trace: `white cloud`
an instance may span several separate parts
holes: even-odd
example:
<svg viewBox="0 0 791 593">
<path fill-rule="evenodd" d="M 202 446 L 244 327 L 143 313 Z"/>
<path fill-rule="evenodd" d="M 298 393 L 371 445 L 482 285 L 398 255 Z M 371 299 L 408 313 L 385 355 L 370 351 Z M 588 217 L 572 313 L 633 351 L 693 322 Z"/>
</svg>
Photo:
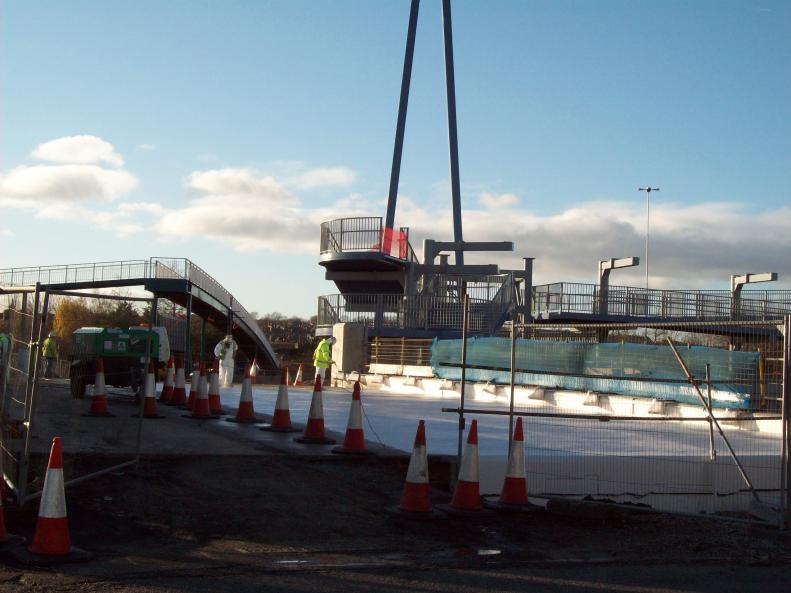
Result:
<svg viewBox="0 0 791 593">
<path fill-rule="evenodd" d="M 84 164 L 104 162 L 114 166 L 122 166 L 124 162 L 123 158 L 115 151 L 112 144 L 98 137 L 90 135 L 78 135 L 59 138 L 40 144 L 32 151 L 31 156 L 36 159 L 61 163 Z"/>
<path fill-rule="evenodd" d="M 354 183 L 357 177 L 357 172 L 347 167 L 326 167 L 308 170 L 295 176 L 288 180 L 288 185 L 292 186 L 297 189 L 309 190 L 327 187 L 347 187 Z"/>
<path fill-rule="evenodd" d="M 270 176 L 261 176 L 249 169 L 237 168 L 193 172 L 184 180 L 187 188 L 202 195 L 189 201 L 185 208 L 166 210 L 157 223 L 159 235 L 171 238 L 192 238 L 197 236 L 228 244 L 241 251 L 251 251 L 263 249 L 284 252 L 308 252 L 315 250 L 317 229 L 322 215 L 320 210 L 307 211 L 298 207 L 298 199 Z"/>
<path fill-rule="evenodd" d="M 142 143 L 144 144 L 140 144 L 136 147 L 138 151 L 152 151 L 156 150 L 156 145 L 147 143 Z"/>
<path fill-rule="evenodd" d="M 140 212 L 154 216 L 161 215 L 165 210 L 161 204 L 152 202 L 123 202 L 118 204 L 118 212 L 128 214 Z"/>
<path fill-rule="evenodd" d="M 109 216 L 119 215 L 95 210 L 86 206 L 91 203 L 107 204 L 133 191 L 138 185 L 138 180 L 133 174 L 121 168 L 107 168 L 95 163 L 101 161 L 110 162 L 115 165 L 122 165 L 123 159 L 113 152 L 111 144 L 93 136 L 74 136 L 42 143 L 32 153 L 34 157 L 56 161 L 69 160 L 74 162 L 59 164 L 20 165 L 6 172 L 0 172 L 0 207 L 33 210 L 38 218 L 70 220 L 84 220 L 99 224 Z"/>
<path fill-rule="evenodd" d="M 96 199 L 105 201 L 113 199 L 134 189 L 138 183 L 134 175 L 124 170 L 107 169 L 94 165 L 71 165 L 49 165 L 19 166 L 0 176 L 0 200 L 20 206 L 26 206 L 51 202 L 72 202 Z"/>
<path fill-rule="evenodd" d="M 0 237 L 10 237 L 14 235 L 14 233 L 8 229 L 0 228 Z"/>
<path fill-rule="evenodd" d="M 341 198 L 330 208 L 306 208 L 274 178 L 261 176 L 245 168 L 197 172 L 188 177 L 190 190 L 203 192 L 184 208 L 166 211 L 160 223 L 159 236 L 208 238 L 244 251 L 265 250 L 279 252 L 317 254 L 320 224 L 324 220 L 352 216 L 381 216 L 384 202 L 353 193 Z M 551 215 L 539 216 L 513 206 L 517 196 L 502 193 L 493 197 L 495 206 L 508 208 L 507 215 L 496 208 L 467 208 L 464 212 L 464 238 L 471 241 L 514 240 L 515 253 L 467 254 L 468 263 L 496 262 L 507 268 L 522 268 L 522 256 L 535 257 L 536 282 L 573 281 L 594 282 L 598 259 L 636 255 L 643 257 L 645 216 L 640 204 L 610 200 L 583 203 Z M 778 271 L 782 277 L 791 278 L 791 265 L 785 256 L 791 248 L 791 208 L 757 212 L 742 204 L 722 202 L 692 205 L 658 204 L 652 209 L 651 272 L 652 286 L 701 287 L 727 282 L 730 273 L 753 271 Z M 431 207 L 400 195 L 397 225 L 409 225 L 411 242 L 419 251 L 423 238 L 452 239 L 451 209 Z M 613 283 L 642 285 L 643 267 L 613 275 Z M 759 228 L 762 232 L 745 235 L 744 228 Z"/>
<path fill-rule="evenodd" d="M 519 202 L 519 198 L 515 194 L 511 193 L 494 194 L 486 192 L 479 193 L 479 200 L 482 205 L 489 209 L 508 208 L 506 207 L 514 206 Z"/>
<path fill-rule="evenodd" d="M 652 207 L 650 273 L 652 287 L 703 287 L 726 282 L 732 273 L 767 271 L 778 271 L 782 279 L 791 279 L 791 263 L 787 258 L 791 245 L 791 207 L 757 212 L 744 204 L 718 202 L 686 206 L 664 203 Z M 594 282 L 598 260 L 611 257 L 640 256 L 642 262 L 645 245 L 645 213 L 638 204 L 615 201 L 598 201 L 580 204 L 553 215 L 538 216 L 522 210 L 509 210 L 507 216 L 497 211 L 467 209 L 464 213 L 464 239 L 472 241 L 495 240 L 513 240 L 516 251 L 512 254 L 468 254 L 465 262 L 480 263 L 492 260 L 510 268 L 522 268 L 521 256 L 536 257 L 535 270 L 537 282 L 572 281 Z M 451 239 L 452 235 L 450 210 L 430 211 L 399 202 L 399 224 L 410 225 L 410 241 L 417 247 L 424 238 Z M 632 270 L 623 270 L 613 275 L 612 283 L 641 285 L 645 268 L 639 267 Z M 745 229 L 761 229 L 755 232 L 745 233 Z"/>
</svg>

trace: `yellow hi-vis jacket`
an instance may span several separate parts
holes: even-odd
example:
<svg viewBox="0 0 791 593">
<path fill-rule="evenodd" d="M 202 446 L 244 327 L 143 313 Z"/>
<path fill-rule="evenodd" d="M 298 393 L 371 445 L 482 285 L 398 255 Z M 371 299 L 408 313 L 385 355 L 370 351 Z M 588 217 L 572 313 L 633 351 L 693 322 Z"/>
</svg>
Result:
<svg viewBox="0 0 791 593">
<path fill-rule="evenodd" d="M 46 358 L 57 358 L 58 354 L 58 347 L 57 343 L 54 338 L 47 337 L 43 344 L 43 356 Z"/>
<path fill-rule="evenodd" d="M 313 355 L 314 361 L 314 366 L 318 368 L 329 368 L 332 362 L 331 355 L 331 347 L 327 339 L 322 339 L 316 348 Z"/>
</svg>

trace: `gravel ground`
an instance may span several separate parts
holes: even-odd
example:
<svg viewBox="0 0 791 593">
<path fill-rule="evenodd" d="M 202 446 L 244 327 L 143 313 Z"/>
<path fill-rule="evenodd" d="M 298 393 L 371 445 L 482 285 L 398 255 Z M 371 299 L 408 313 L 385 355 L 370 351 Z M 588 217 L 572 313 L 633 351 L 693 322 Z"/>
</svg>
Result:
<svg viewBox="0 0 791 593">
<path fill-rule="evenodd" d="M 648 593 L 666 591 L 769 592 L 791 591 L 791 535 L 778 529 L 713 519 L 632 512 L 569 509 L 521 515 L 490 514 L 476 519 L 449 518 L 424 523 L 391 516 L 385 509 L 398 503 L 408 460 L 400 456 L 357 458 L 303 455 L 302 449 L 286 450 L 282 442 L 229 444 L 229 433 L 188 422 L 177 424 L 168 418 L 157 424 L 156 442 L 170 439 L 173 451 L 184 438 L 184 454 L 144 455 L 139 467 L 109 474 L 66 489 L 72 541 L 95 554 L 91 562 L 38 569 L 22 567 L 9 559 L 0 559 L 0 591 L 162 592 L 355 591 L 614 591 Z M 106 467 L 119 459 L 95 451 L 102 437 L 79 422 L 83 442 L 91 444 L 91 455 L 79 454 L 66 463 L 68 472 Z M 30 504 L 22 509 L 6 507 L 7 530 L 31 537 L 38 505 Z M 53 394 L 47 424 L 59 430 L 70 425 L 58 418 L 55 403 L 74 418 L 69 401 Z M 447 502 L 449 497 L 441 466 L 431 465 L 435 502 Z"/>
</svg>

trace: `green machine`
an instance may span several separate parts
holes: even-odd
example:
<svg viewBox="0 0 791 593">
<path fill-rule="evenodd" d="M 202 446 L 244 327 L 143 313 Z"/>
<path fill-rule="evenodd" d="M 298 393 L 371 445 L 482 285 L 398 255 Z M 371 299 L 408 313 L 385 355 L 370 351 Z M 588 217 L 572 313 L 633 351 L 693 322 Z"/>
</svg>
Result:
<svg viewBox="0 0 791 593">
<path fill-rule="evenodd" d="M 170 355 L 167 334 L 164 328 L 156 327 L 151 331 L 145 327 L 118 328 L 85 327 L 74 331 L 72 338 L 72 356 L 70 370 L 70 382 L 72 395 L 76 398 L 83 397 L 86 385 L 94 383 L 97 359 L 103 358 L 106 385 L 118 387 L 130 387 L 137 392 L 140 388 L 145 374 L 146 346 L 148 342 L 150 356 L 156 366 L 161 361 L 167 361 Z"/>
</svg>

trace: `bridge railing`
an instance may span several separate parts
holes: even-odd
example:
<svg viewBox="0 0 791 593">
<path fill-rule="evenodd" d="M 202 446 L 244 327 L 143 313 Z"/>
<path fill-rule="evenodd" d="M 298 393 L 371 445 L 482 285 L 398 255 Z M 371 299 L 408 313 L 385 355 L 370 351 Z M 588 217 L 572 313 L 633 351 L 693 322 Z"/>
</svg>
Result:
<svg viewBox="0 0 791 593">
<path fill-rule="evenodd" d="M 319 297 L 318 306 L 317 327 L 326 329 L 337 323 L 359 323 L 375 330 L 441 330 L 461 332 L 463 324 L 463 304 L 456 296 L 384 294 L 333 294 Z M 469 331 L 474 334 L 489 335 L 501 311 L 499 302 L 474 298 L 470 298 Z"/>
<path fill-rule="evenodd" d="M 406 226 L 399 229 L 389 229 L 384 227 L 382 217 L 353 217 L 326 221 L 321 224 L 320 243 L 320 253 L 369 252 L 378 252 L 402 260 L 417 263 L 418 259 L 409 241 L 409 230 Z"/>
<path fill-rule="evenodd" d="M 0 285 L 13 286 L 23 286 L 30 285 L 40 282 L 44 284 L 52 284 L 122 280 L 148 276 L 149 260 L 126 260 L 47 266 L 0 269 Z"/>
<path fill-rule="evenodd" d="M 164 278 L 188 280 L 231 311 L 262 344 L 269 344 L 254 318 L 223 286 L 199 266 L 185 258 L 153 257 L 147 260 L 110 261 L 48 266 L 0 269 L 0 285 L 9 286 L 21 286 L 32 285 L 39 282 L 45 285 L 54 284 L 105 282 L 157 278 Z M 274 358 L 274 352 L 270 350 L 269 354 Z"/>
<path fill-rule="evenodd" d="M 176 259 L 155 257 L 151 259 L 151 268 L 156 278 L 181 278 L 186 279 L 232 311 L 235 318 L 244 323 L 248 330 L 254 334 L 262 344 L 268 344 L 266 337 L 253 316 L 234 298 L 232 294 L 208 273 L 189 259 L 181 258 Z M 269 354 L 274 357 L 274 352 L 270 350 Z"/>
<path fill-rule="evenodd" d="M 757 320 L 773 319 L 791 313 L 791 290 L 749 290 L 735 296 L 728 290 L 665 290 L 620 286 L 609 286 L 606 297 L 600 293 L 598 285 L 592 284 L 563 282 L 533 287 L 533 315 L 539 318 L 551 314 L 575 314 L 609 316 L 656 318 L 683 320 L 720 320 L 724 319 Z"/>
</svg>

